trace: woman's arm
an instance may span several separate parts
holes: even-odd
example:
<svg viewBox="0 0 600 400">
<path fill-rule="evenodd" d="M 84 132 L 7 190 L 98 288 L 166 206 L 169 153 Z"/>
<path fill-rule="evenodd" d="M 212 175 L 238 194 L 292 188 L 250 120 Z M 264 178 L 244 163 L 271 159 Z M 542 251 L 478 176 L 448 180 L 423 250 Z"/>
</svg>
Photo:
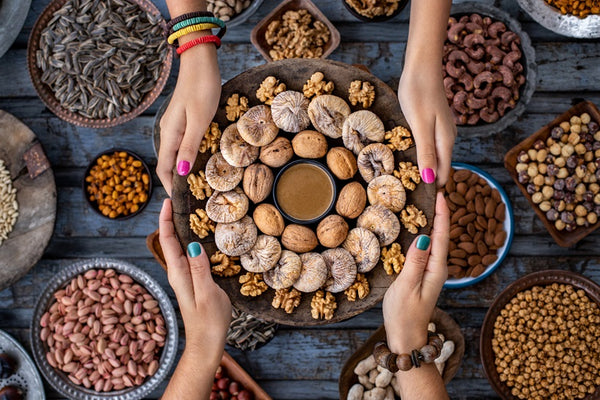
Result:
<svg viewBox="0 0 600 400">
<path fill-rule="evenodd" d="M 432 183 L 437 179 L 438 185 L 444 185 L 449 175 L 452 151 L 456 134 L 456 129 L 452 115 L 448 105 L 443 86 L 442 71 L 443 44 L 445 39 L 451 1 L 447 0 L 412 0 L 411 5 L 410 26 L 404 66 L 399 87 L 399 99 L 405 116 L 414 135 L 417 148 L 419 168 L 423 179 L 426 183 Z"/>
</svg>

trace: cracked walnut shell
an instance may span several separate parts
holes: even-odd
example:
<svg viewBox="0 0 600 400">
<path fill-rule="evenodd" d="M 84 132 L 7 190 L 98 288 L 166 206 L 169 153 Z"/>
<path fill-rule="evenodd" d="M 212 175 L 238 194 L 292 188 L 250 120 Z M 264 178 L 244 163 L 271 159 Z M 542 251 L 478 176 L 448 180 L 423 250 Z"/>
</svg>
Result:
<svg viewBox="0 0 600 400">
<path fill-rule="evenodd" d="M 244 96 L 240 96 L 238 93 L 234 93 L 227 99 L 226 110 L 226 117 L 228 121 L 234 122 L 249 109 L 248 98 Z"/>
<path fill-rule="evenodd" d="M 394 273 L 399 274 L 403 268 L 405 260 L 405 255 L 402 253 L 400 244 L 394 242 L 389 248 L 385 247 L 381 249 L 381 260 L 383 263 L 383 267 L 388 276 Z"/>
<path fill-rule="evenodd" d="M 201 239 L 206 238 L 211 232 L 215 232 L 215 226 L 214 222 L 210 220 L 205 210 L 201 209 L 196 209 L 194 214 L 191 214 L 189 219 L 190 223 L 190 227 L 193 232 Z"/>
<path fill-rule="evenodd" d="M 286 86 L 285 83 L 280 83 L 276 77 L 272 76 L 268 76 L 268 77 L 264 79 L 256 93 L 257 99 L 266 104 L 269 105 L 271 104 L 273 99 L 280 93 L 286 90 Z"/>
<path fill-rule="evenodd" d="M 400 179 L 405 189 L 412 191 L 416 189 L 416 185 L 421 182 L 421 178 L 418 167 L 411 162 L 399 162 L 399 169 L 392 172 L 394 176 Z"/>
<path fill-rule="evenodd" d="M 241 266 L 235 263 L 235 261 L 239 260 L 239 257 L 230 257 L 217 250 L 214 254 L 210 256 L 211 270 L 213 274 L 222 277 L 231 277 L 236 275 L 241 271 Z"/>
<path fill-rule="evenodd" d="M 194 197 L 198 200 L 204 200 L 212 195 L 213 191 L 209 184 L 208 184 L 206 180 L 204 171 L 199 171 L 197 175 L 192 173 L 188 176 L 187 180 L 190 190 Z"/>
<path fill-rule="evenodd" d="M 268 287 L 262 279 L 262 274 L 249 272 L 239 277 L 239 283 L 242 284 L 240 289 L 240 293 L 245 296 L 255 297 L 259 296 L 266 291 Z"/>
<path fill-rule="evenodd" d="M 418 234 L 418 227 L 425 227 L 427 224 L 427 219 L 423 212 L 413 205 L 408 205 L 401 213 L 400 219 L 404 226 L 409 232 L 413 234 Z"/>
<path fill-rule="evenodd" d="M 308 99 L 314 96 L 318 96 L 326 94 L 331 94 L 334 89 L 334 82 L 332 81 L 326 82 L 323 72 L 315 72 L 310 78 L 303 86 L 303 93 Z"/>
<path fill-rule="evenodd" d="M 272 302 L 273 308 L 277 309 L 282 308 L 287 314 L 291 314 L 294 310 L 300 303 L 301 299 L 301 294 L 298 290 L 291 288 L 293 289 L 282 289 L 276 290 L 275 296 Z"/>
<path fill-rule="evenodd" d="M 369 284 L 367 279 L 364 275 L 359 273 L 356 278 L 356 280 L 344 293 L 346 294 L 348 301 L 355 302 L 357 298 L 362 300 L 369 294 L 370 290 Z"/>
<path fill-rule="evenodd" d="M 375 90 L 374 86 L 370 83 L 365 81 L 356 80 L 351 82 L 349 89 L 349 94 L 348 98 L 351 104 L 355 106 L 360 103 L 363 108 L 369 108 L 373 103 L 375 99 Z"/>
<path fill-rule="evenodd" d="M 397 126 L 390 130 L 385 133 L 384 139 L 388 141 L 387 146 L 393 151 L 404 151 L 414 144 L 411 134 L 409 130 L 402 126 Z"/>
<path fill-rule="evenodd" d="M 208 150 L 210 150 L 211 154 L 215 154 L 219 148 L 219 143 L 221 136 L 221 131 L 218 124 L 212 121 L 201 142 L 199 149 L 199 153 L 204 153 Z"/>
<path fill-rule="evenodd" d="M 333 318 L 335 309 L 337 308 L 337 304 L 334 296 L 329 292 L 325 292 L 319 289 L 313 297 L 311 301 L 311 314 L 313 319 L 321 319 L 330 320 Z"/>
</svg>

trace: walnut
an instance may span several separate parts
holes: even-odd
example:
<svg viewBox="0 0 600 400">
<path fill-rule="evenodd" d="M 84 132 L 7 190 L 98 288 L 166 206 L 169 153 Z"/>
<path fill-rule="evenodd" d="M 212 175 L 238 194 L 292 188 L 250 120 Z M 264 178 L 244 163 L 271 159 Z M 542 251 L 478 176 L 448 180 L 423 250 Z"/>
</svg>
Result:
<svg viewBox="0 0 600 400">
<path fill-rule="evenodd" d="M 210 233 L 215 231 L 215 223 L 210 220 L 204 209 L 196 209 L 194 214 L 190 214 L 190 227 L 195 234 L 201 239 L 206 238 Z"/>
<path fill-rule="evenodd" d="M 348 301 L 354 302 L 358 299 L 363 299 L 369 294 L 370 290 L 369 284 L 364 274 L 358 273 L 355 282 L 347 289 L 343 292 L 346 294 Z"/>
<path fill-rule="evenodd" d="M 349 100 L 354 106 L 361 102 L 363 108 L 369 108 L 373 103 L 375 99 L 375 90 L 374 86 L 370 83 L 365 81 L 356 80 L 351 82 L 349 89 Z"/>
<path fill-rule="evenodd" d="M 240 289 L 240 293 L 245 296 L 249 296 L 254 297 L 259 296 L 266 291 L 268 287 L 262 279 L 262 274 L 249 272 L 239 277 L 239 281 L 242 285 Z"/>
<path fill-rule="evenodd" d="M 414 234 L 418 234 L 418 227 L 424 227 L 427 225 L 427 221 L 426 217 L 423 212 L 413 205 L 409 205 L 403 210 L 402 210 L 400 218 L 404 226 L 410 233 Z"/>
<path fill-rule="evenodd" d="M 381 260 L 383 263 L 384 270 L 386 271 L 387 275 L 391 275 L 394 273 L 398 274 L 402 270 L 405 261 L 405 257 L 401 250 L 401 246 L 397 243 L 393 243 L 389 249 L 385 247 L 381 249 Z"/>
<path fill-rule="evenodd" d="M 227 99 L 226 112 L 226 118 L 230 121 L 234 122 L 249 109 L 248 98 L 244 96 L 234 93 Z"/>
<path fill-rule="evenodd" d="M 209 149 L 212 154 L 214 154 L 218 151 L 219 147 L 219 143 L 221 135 L 218 123 L 212 122 L 209 127 L 202 140 L 199 149 L 199 153 L 205 153 Z"/>
<path fill-rule="evenodd" d="M 291 288 L 293 289 L 282 289 L 276 290 L 275 296 L 272 302 L 272 305 L 275 309 L 282 308 L 286 313 L 291 314 L 294 310 L 300 303 L 301 298 L 301 294 L 298 290 Z"/>
<path fill-rule="evenodd" d="M 188 176 L 187 180 L 190 190 L 196 199 L 203 200 L 211 196 L 213 192 L 212 188 L 208 184 L 206 180 L 204 171 L 199 171 L 197 175 L 192 173 Z"/>
<path fill-rule="evenodd" d="M 235 261 L 239 261 L 239 257 L 231 257 L 224 254 L 218 251 L 210 257 L 210 262 L 212 266 L 211 270 L 213 274 L 222 277 L 231 277 L 237 275 L 241 269 L 240 265 L 235 264 Z"/>
<path fill-rule="evenodd" d="M 345 0 L 347 4 L 351 6 L 354 10 L 365 17 L 370 18 L 385 16 L 391 16 L 398 8 L 401 0 Z"/>
<path fill-rule="evenodd" d="M 285 83 L 280 83 L 278 79 L 273 76 L 269 76 L 264 79 L 256 93 L 256 97 L 262 102 L 268 105 L 270 105 L 275 97 L 280 93 L 286 90 L 286 86 Z"/>
<path fill-rule="evenodd" d="M 319 96 L 324 94 L 328 94 L 332 93 L 334 89 L 334 85 L 333 81 L 326 82 L 324 79 L 324 74 L 321 72 L 315 72 L 306 83 L 303 87 L 303 91 L 304 95 L 308 98 L 315 96 Z"/>
<path fill-rule="evenodd" d="M 419 172 L 418 167 L 411 162 L 399 162 L 399 170 L 394 170 L 393 173 L 394 176 L 400 179 L 404 187 L 408 190 L 415 190 L 417 184 L 421 183 L 421 177 Z"/>
<path fill-rule="evenodd" d="M 313 297 L 311 301 L 311 314 L 314 319 L 322 319 L 329 320 L 333 318 L 334 312 L 337 307 L 337 302 L 336 304 L 335 297 L 329 292 L 325 292 L 319 289 Z"/>
<path fill-rule="evenodd" d="M 385 133 L 385 139 L 389 141 L 386 145 L 393 151 L 397 150 L 400 151 L 404 151 L 414 144 L 411 133 L 409 130 L 402 126 L 395 126 L 392 130 Z"/>
</svg>

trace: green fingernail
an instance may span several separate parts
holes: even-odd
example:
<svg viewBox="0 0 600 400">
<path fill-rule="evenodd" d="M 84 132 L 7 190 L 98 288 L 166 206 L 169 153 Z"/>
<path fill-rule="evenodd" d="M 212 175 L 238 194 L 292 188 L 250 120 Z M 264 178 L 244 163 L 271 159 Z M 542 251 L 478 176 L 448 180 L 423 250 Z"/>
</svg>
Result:
<svg viewBox="0 0 600 400">
<path fill-rule="evenodd" d="M 188 246 L 187 248 L 188 254 L 190 257 L 194 258 L 198 256 L 202 253 L 202 249 L 199 243 L 197 242 L 191 242 Z"/>
<path fill-rule="evenodd" d="M 429 247 L 431 240 L 428 235 L 422 235 L 418 237 L 416 244 L 417 249 L 422 250 L 427 250 Z"/>
</svg>

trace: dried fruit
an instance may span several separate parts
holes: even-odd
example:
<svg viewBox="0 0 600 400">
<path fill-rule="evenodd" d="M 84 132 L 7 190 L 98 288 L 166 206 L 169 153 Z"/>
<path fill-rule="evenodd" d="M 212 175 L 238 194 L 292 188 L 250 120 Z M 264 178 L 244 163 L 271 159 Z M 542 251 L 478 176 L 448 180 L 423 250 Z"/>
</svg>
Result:
<svg viewBox="0 0 600 400">
<path fill-rule="evenodd" d="M 213 189 L 224 192 L 232 190 L 242 181 L 244 171 L 243 168 L 231 166 L 224 158 L 222 154 L 219 152 L 210 157 L 205 168 L 205 176 L 208 183 Z"/>
<path fill-rule="evenodd" d="M 253 215 L 254 222 L 260 231 L 268 235 L 275 236 L 279 236 L 283 233 L 285 226 L 283 218 L 281 214 L 276 207 L 270 204 L 262 203 L 255 208 Z"/>
<path fill-rule="evenodd" d="M 258 273 L 263 273 L 273 268 L 277 263 L 281 254 L 281 246 L 279 242 L 275 237 L 267 235 L 259 235 L 254 245 L 249 252 L 241 255 L 240 258 L 241 263 L 246 271 Z"/>
<path fill-rule="evenodd" d="M 308 252 L 314 249 L 318 244 L 317 238 L 313 230 L 305 226 L 296 224 L 289 224 L 284 230 L 281 239 L 283 246 L 290 250 L 300 253 Z"/>
<path fill-rule="evenodd" d="M 243 187 L 244 191 L 250 200 L 252 200 L 255 204 L 261 202 L 267 198 L 271 191 L 274 179 L 271 169 L 265 165 L 260 163 L 255 163 L 246 168 L 244 172 L 243 183 Z"/>
<path fill-rule="evenodd" d="M 239 260 L 239 257 L 230 257 L 217 250 L 214 254 L 210 256 L 211 270 L 213 274 L 222 277 L 231 277 L 236 275 L 241 271 L 241 266 L 234 262 Z"/>
<path fill-rule="evenodd" d="M 263 277 L 267 285 L 272 288 L 277 290 L 291 287 L 297 280 L 299 278 L 302 267 L 302 264 L 299 255 L 289 250 L 283 250 L 279 259 L 275 267 L 264 273 Z"/>
<path fill-rule="evenodd" d="M 348 234 L 343 246 L 353 257 L 357 265 L 357 271 L 360 273 L 365 273 L 371 271 L 378 263 L 380 255 L 380 246 L 376 235 L 369 230 L 359 227 L 351 230 Z"/>
<path fill-rule="evenodd" d="M 327 136 L 335 139 L 342 136 L 342 131 L 345 120 L 349 116 L 351 111 L 349 106 L 342 98 L 331 95 L 322 95 L 314 98 L 309 104 L 308 111 L 311 122 L 317 130 Z"/>
<path fill-rule="evenodd" d="M 349 150 L 342 147 L 333 147 L 327 154 L 327 164 L 330 170 L 338 179 L 345 180 L 352 178 L 356 173 L 358 168 L 356 158 Z"/>
<path fill-rule="evenodd" d="M 308 99 L 300 92 L 288 90 L 277 95 L 272 101 L 271 110 L 273 121 L 277 127 L 287 132 L 297 133 L 307 128 L 310 124 L 310 120 L 308 114 Z"/>
<path fill-rule="evenodd" d="M 320 290 L 316 292 L 311 301 L 311 314 L 314 319 L 321 319 L 330 320 L 333 318 L 335 309 L 337 308 L 337 304 L 334 297 L 331 293 Z"/>
<path fill-rule="evenodd" d="M 191 192 L 194 197 L 199 200 L 204 200 L 212 195 L 213 191 L 212 189 L 206 180 L 204 171 L 198 171 L 198 175 L 191 173 L 188 176 L 187 181 Z"/>
<path fill-rule="evenodd" d="M 333 214 L 324 218 L 318 225 L 316 230 L 319 241 L 324 247 L 333 248 L 342 244 L 347 236 L 349 227 L 344 218 L 338 215 Z"/>
<path fill-rule="evenodd" d="M 274 124 L 270 107 L 262 105 L 251 107 L 243 116 L 241 116 L 237 123 L 237 128 L 241 136 L 245 141 L 254 146 L 263 146 L 267 145 L 273 141 L 279 132 L 279 128 Z"/>
<path fill-rule="evenodd" d="M 266 104 L 269 105 L 271 104 L 273 99 L 280 93 L 286 90 L 286 86 L 284 83 L 280 83 L 278 79 L 273 76 L 269 76 L 264 79 L 256 93 L 257 99 Z"/>
<path fill-rule="evenodd" d="M 356 278 L 356 281 L 347 289 L 343 292 L 346 294 L 348 301 L 354 302 L 358 299 L 363 299 L 369 294 L 370 290 L 368 281 L 364 275 L 359 273 Z"/>
<path fill-rule="evenodd" d="M 408 205 L 401 213 L 401 221 L 406 229 L 413 234 L 417 234 L 419 227 L 424 228 L 427 224 L 427 219 L 423 212 L 413 205 Z"/>
<path fill-rule="evenodd" d="M 312 292 L 317 290 L 325 284 L 328 274 L 328 269 L 324 259 L 320 254 L 310 252 L 301 254 L 300 257 L 302 265 L 300 276 L 293 286 L 298 290 L 302 292 Z"/>
<path fill-rule="evenodd" d="M 266 165 L 273 168 L 279 168 L 286 164 L 290 161 L 294 154 L 291 143 L 287 138 L 279 136 L 272 142 L 268 145 L 261 148 L 259 159 Z"/>
<path fill-rule="evenodd" d="M 375 178 L 382 175 L 392 175 L 394 168 L 394 156 L 391 150 L 386 146 L 380 143 L 373 143 L 363 148 L 358 156 L 357 163 L 359 171 L 366 182 L 369 182 Z"/>
<path fill-rule="evenodd" d="M 314 96 L 318 96 L 332 93 L 334 89 L 334 85 L 333 81 L 326 82 L 323 72 L 315 72 L 310 78 L 303 86 L 303 93 L 308 99 Z"/>
<path fill-rule="evenodd" d="M 227 99 L 226 110 L 226 116 L 227 120 L 234 122 L 249 109 L 248 98 L 244 96 L 240 96 L 238 93 L 234 93 Z"/>
<path fill-rule="evenodd" d="M 235 167 L 246 167 L 254 162 L 258 158 L 260 149 L 247 143 L 241 136 L 237 128 L 237 124 L 230 124 L 225 130 L 222 135 L 220 146 L 221 153 L 224 159 L 231 165 Z"/>
<path fill-rule="evenodd" d="M 316 131 L 305 130 L 300 132 L 295 135 L 292 141 L 292 146 L 295 153 L 302 158 L 312 158 L 314 159 L 323 157 L 327 154 L 328 146 L 326 138 L 324 135 Z"/>
<path fill-rule="evenodd" d="M 360 103 L 363 108 L 369 108 L 373 103 L 375 99 L 375 87 L 369 82 L 364 81 L 356 80 L 351 82 L 349 89 L 349 96 L 348 96 L 350 103 L 354 106 Z"/>
<path fill-rule="evenodd" d="M 242 220 L 230 223 L 218 223 L 215 230 L 215 244 L 220 251 L 229 256 L 239 256 L 249 251 L 255 244 L 257 237 L 257 230 L 256 226 L 250 217 L 246 216 L 241 219 Z"/>
<path fill-rule="evenodd" d="M 204 136 L 199 147 L 199 153 L 205 153 L 208 149 L 214 155 L 219 149 L 219 141 L 222 134 L 217 123 L 213 122 L 212 121 Z"/>
<path fill-rule="evenodd" d="M 294 310 L 300 303 L 301 299 L 301 294 L 298 290 L 291 288 L 293 289 L 282 289 L 276 290 L 275 296 L 272 302 L 273 308 L 277 309 L 282 308 L 286 313 L 291 314 Z"/>
<path fill-rule="evenodd" d="M 389 248 L 385 247 L 381 249 L 381 260 L 383 264 L 383 267 L 387 274 L 387 275 L 391 275 L 394 273 L 398 274 L 402 269 L 404 265 L 405 259 L 405 255 L 402 253 L 400 244 L 396 243 L 392 243 L 392 244 Z"/>
<path fill-rule="evenodd" d="M 196 209 L 194 214 L 191 214 L 189 219 L 190 221 L 190 229 L 201 239 L 206 238 L 211 232 L 215 232 L 215 226 L 214 222 L 210 220 L 205 210 L 201 209 Z"/>
<path fill-rule="evenodd" d="M 236 189 L 226 192 L 221 192 L 217 191 L 208 199 L 206 206 L 206 213 L 211 220 L 218 223 L 228 223 L 236 221 L 245 216 L 248 210 L 249 202 L 247 197 L 239 187 L 234 188 Z"/>
<path fill-rule="evenodd" d="M 391 175 L 381 175 L 370 181 L 367 188 L 367 193 L 370 204 L 380 204 L 391 210 L 393 212 L 400 212 L 404 207 L 406 200 L 406 194 L 403 185 L 399 179 Z"/>
<path fill-rule="evenodd" d="M 404 151 L 414 144 L 410 131 L 406 128 L 402 126 L 395 126 L 392 130 L 385 133 L 384 139 L 388 141 L 387 146 L 393 151 Z"/>
<path fill-rule="evenodd" d="M 364 228 L 374 233 L 377 237 L 381 246 L 387 246 L 396 240 L 400 232 L 400 223 L 397 216 L 393 212 L 381 205 L 376 204 L 368 207 L 365 210 L 359 217 L 357 221 L 357 227 Z"/>
<path fill-rule="evenodd" d="M 366 205 L 367 195 L 363 186 L 358 182 L 350 182 L 342 188 L 338 196 L 338 199 L 336 205 L 336 212 L 340 215 L 344 217 L 353 219 L 358 217 L 363 211 Z"/>
<path fill-rule="evenodd" d="M 352 113 L 348 116 L 343 124 L 342 135 L 344 146 L 350 150 L 355 154 L 358 155 L 364 147 L 371 143 L 378 143 L 384 141 L 385 131 L 383 123 L 379 117 L 371 111 L 363 110 Z"/>
<path fill-rule="evenodd" d="M 330 292 L 335 293 L 342 292 L 352 285 L 356 277 L 357 271 L 357 267 L 353 257 L 348 251 L 342 248 L 327 249 L 321 254 L 329 270 L 329 275 L 325 285 L 325 289 Z"/>
<path fill-rule="evenodd" d="M 245 296 L 255 297 L 259 296 L 266 291 L 268 287 L 264 281 L 261 274 L 257 274 L 249 272 L 239 277 L 239 283 L 242 284 L 240 288 L 240 293 Z"/>
<path fill-rule="evenodd" d="M 405 189 L 410 190 L 415 190 L 417 184 L 421 183 L 421 177 L 419 173 L 418 167 L 411 162 L 399 162 L 399 169 L 392 172 L 394 176 L 400 179 Z"/>
</svg>

